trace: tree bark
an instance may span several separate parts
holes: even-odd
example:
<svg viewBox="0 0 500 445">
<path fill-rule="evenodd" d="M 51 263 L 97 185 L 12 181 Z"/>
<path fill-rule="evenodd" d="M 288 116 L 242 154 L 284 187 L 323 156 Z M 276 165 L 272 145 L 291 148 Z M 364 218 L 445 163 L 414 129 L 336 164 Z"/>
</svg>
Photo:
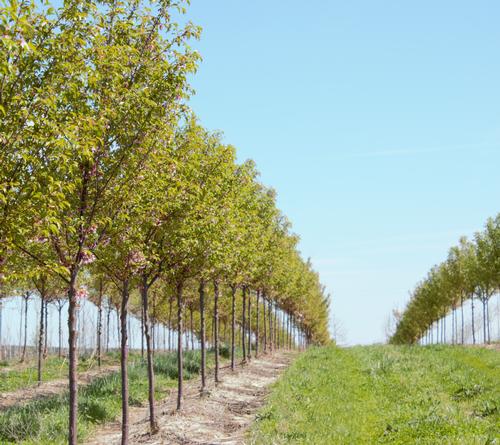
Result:
<svg viewBox="0 0 500 445">
<path fill-rule="evenodd" d="M 69 445 L 76 445 L 77 441 L 77 424 L 78 402 L 77 362 L 78 358 L 77 353 L 77 340 L 76 315 L 78 304 L 76 293 L 76 288 L 77 270 L 72 270 L 68 293 L 69 304 L 68 305 L 68 336 L 69 378 L 69 418 L 68 439 Z"/>
<path fill-rule="evenodd" d="M 128 280 L 124 280 L 123 284 L 121 303 L 120 319 L 121 335 L 121 356 L 120 360 L 121 370 L 121 386 L 122 408 L 122 429 L 121 445 L 128 445 L 129 423 L 129 407 L 128 400 L 129 396 L 128 379 L 128 342 L 127 319 L 128 311 L 129 289 L 129 285 Z"/>
<path fill-rule="evenodd" d="M 217 281 L 214 281 L 214 339 L 215 361 L 214 379 L 216 384 L 219 383 L 219 324 L 219 314 L 218 310 L 219 290 L 219 286 Z"/>
<path fill-rule="evenodd" d="M 248 302 L 247 300 L 248 308 L 248 323 L 247 321 L 248 327 L 248 343 L 247 360 L 250 361 L 251 359 L 251 341 L 252 337 L 251 324 L 251 292 L 249 292 L 248 295 Z"/>
<path fill-rule="evenodd" d="M 25 305 L 24 312 L 24 335 L 23 348 L 22 353 L 21 362 L 24 362 L 26 357 L 27 339 L 27 323 L 28 307 L 28 303 L 30 295 L 27 291 L 24 296 L 24 301 Z M 43 316 L 43 312 L 41 315 Z"/>
<path fill-rule="evenodd" d="M 191 346 L 191 350 L 195 351 L 194 350 L 194 335 L 193 316 L 193 309 L 191 305 L 189 309 L 190 313 L 190 330 Z"/>
<path fill-rule="evenodd" d="M 183 346 L 182 342 L 183 320 L 183 283 L 179 282 L 177 285 L 177 303 L 178 339 L 177 357 L 178 361 L 178 384 L 177 407 L 177 411 L 180 411 L 182 407 L 183 393 Z"/>
<path fill-rule="evenodd" d="M 101 350 L 102 323 L 102 307 L 103 287 L 103 283 L 101 278 L 99 281 L 98 310 L 98 314 L 97 331 L 97 351 L 98 367 L 101 368 L 101 361 L 102 357 Z"/>
<path fill-rule="evenodd" d="M 58 306 L 58 357 L 61 358 L 62 354 L 62 310 L 63 306 L 62 306 L 59 301 Z"/>
<path fill-rule="evenodd" d="M 256 299 L 256 331 L 255 352 L 255 357 L 258 358 L 259 352 L 259 346 L 260 326 L 259 320 L 260 314 L 260 290 L 257 290 Z"/>
<path fill-rule="evenodd" d="M 46 301 L 44 305 L 45 306 L 44 310 L 45 326 L 44 344 L 43 355 L 43 359 L 46 359 L 48 355 L 48 306 L 48 302 Z"/>
<path fill-rule="evenodd" d="M 474 310 L 474 295 L 472 295 L 471 298 L 471 304 L 472 322 L 472 328 L 473 344 L 475 344 L 476 343 L 475 330 Z"/>
<path fill-rule="evenodd" d="M 232 297 L 231 304 L 231 370 L 234 371 L 235 369 L 235 328 L 236 330 L 235 321 L 235 308 L 236 286 L 232 284 L 231 289 L 231 299 Z"/>
<path fill-rule="evenodd" d="M 263 330 L 264 350 L 265 355 L 267 352 L 267 331 L 266 312 L 266 303 L 265 294 L 263 291 L 262 295 L 263 315 Z"/>
<path fill-rule="evenodd" d="M 172 351 L 173 347 L 172 342 L 172 297 L 170 297 L 169 300 L 169 308 L 168 323 L 169 327 L 168 334 L 168 348 L 169 352 Z"/>
<path fill-rule="evenodd" d="M 483 298 L 481 298 L 483 314 L 483 341 L 485 345 L 487 342 L 486 323 L 486 300 L 483 295 Z"/>
<path fill-rule="evenodd" d="M 109 351 L 109 346 L 110 328 L 110 324 L 111 308 L 111 304 L 108 297 L 107 315 L 106 326 L 106 353 L 110 352 Z"/>
<path fill-rule="evenodd" d="M 144 325 L 144 304 L 142 304 L 141 307 L 141 358 L 144 359 L 144 330 L 145 332 Z"/>
<path fill-rule="evenodd" d="M 272 313 L 272 303 L 270 299 L 268 301 L 268 311 L 269 331 L 269 350 L 272 354 L 273 350 L 273 332 Z"/>
<path fill-rule="evenodd" d="M 206 337 L 205 314 L 205 283 L 203 279 L 201 279 L 199 285 L 199 292 L 200 314 L 200 336 L 201 358 L 201 388 L 200 392 L 203 394 L 206 390 Z"/>
<path fill-rule="evenodd" d="M 143 280 L 141 288 L 143 324 L 143 330 L 145 338 L 146 348 L 147 364 L 148 386 L 149 417 L 151 434 L 156 434 L 158 431 L 158 425 L 156 420 L 154 394 L 155 384 L 153 360 L 151 345 L 150 322 L 148 308 L 148 288 L 147 277 L 143 277 Z"/>
<path fill-rule="evenodd" d="M 45 296 L 42 291 L 40 294 L 40 300 L 41 304 L 40 309 L 40 324 L 39 328 L 38 351 L 37 374 L 38 385 L 41 385 L 42 381 L 42 353 L 44 333 L 44 311 L 46 303 L 45 302 Z"/>
<path fill-rule="evenodd" d="M 241 332 L 242 338 L 242 346 L 243 364 L 244 362 L 245 364 L 247 355 L 246 350 L 246 296 L 247 290 L 246 286 L 243 286 L 242 293 L 242 334 Z"/>
</svg>

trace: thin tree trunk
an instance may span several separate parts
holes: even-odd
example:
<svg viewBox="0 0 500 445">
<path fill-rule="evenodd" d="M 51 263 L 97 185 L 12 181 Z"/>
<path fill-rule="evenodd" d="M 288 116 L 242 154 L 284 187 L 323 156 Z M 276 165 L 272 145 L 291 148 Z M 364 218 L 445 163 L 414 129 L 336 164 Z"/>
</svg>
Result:
<svg viewBox="0 0 500 445">
<path fill-rule="evenodd" d="M 77 425 L 78 403 L 77 360 L 78 362 L 77 349 L 77 336 L 76 319 L 78 303 L 76 293 L 76 288 L 77 270 L 73 270 L 71 277 L 68 294 L 69 303 L 68 306 L 68 345 L 69 367 L 69 418 L 68 439 L 69 445 L 76 445 L 77 441 Z"/>
<path fill-rule="evenodd" d="M 489 298 L 487 298 L 486 301 L 486 309 L 487 327 L 487 342 L 489 345 L 491 341 L 490 332 L 490 325 L 489 306 Z"/>
<path fill-rule="evenodd" d="M 62 310 L 63 306 L 60 303 L 58 306 L 58 357 L 61 358 L 62 354 Z"/>
<path fill-rule="evenodd" d="M 151 345 L 150 322 L 148 310 L 148 287 L 147 278 L 143 277 L 141 289 L 142 298 L 143 330 L 146 342 L 147 367 L 148 383 L 148 393 L 149 413 L 149 417 L 151 434 L 156 434 L 158 431 L 158 426 L 156 420 L 154 395 L 155 383 L 153 360 Z"/>
<path fill-rule="evenodd" d="M 471 304 L 472 322 L 472 328 L 473 344 L 475 344 L 476 343 L 475 330 L 474 310 L 474 295 L 472 295 L 471 298 Z"/>
<path fill-rule="evenodd" d="M 266 303 L 265 294 L 263 291 L 262 295 L 263 313 L 263 330 L 264 348 L 264 352 L 266 355 L 267 351 L 267 332 L 266 313 Z"/>
<path fill-rule="evenodd" d="M 260 325 L 259 321 L 260 313 L 260 290 L 257 290 L 256 299 L 256 334 L 255 353 L 255 357 L 258 358 L 259 350 L 259 345 Z"/>
<path fill-rule="evenodd" d="M 45 297 L 42 291 L 40 295 L 41 306 L 40 309 L 40 324 L 39 328 L 38 351 L 37 375 L 38 386 L 42 384 L 42 353 L 44 333 L 44 311 L 46 303 L 45 302 Z"/>
<path fill-rule="evenodd" d="M 231 289 L 231 299 L 232 297 L 231 306 L 231 370 L 234 371 L 235 369 L 235 327 L 236 329 L 235 322 L 235 306 L 236 286 L 232 284 Z"/>
<path fill-rule="evenodd" d="M 178 339 L 177 357 L 178 361 L 178 384 L 177 407 L 177 411 L 181 410 L 182 406 L 183 394 L 183 346 L 182 342 L 183 320 L 183 285 L 180 281 L 177 285 L 177 303 Z"/>
<path fill-rule="evenodd" d="M 486 323 L 486 300 L 483 295 L 483 298 L 481 299 L 483 312 L 483 341 L 485 345 L 487 342 Z"/>
<path fill-rule="evenodd" d="M 191 348 L 194 352 L 194 334 L 193 315 L 193 309 L 191 305 L 189 309 L 190 313 L 190 330 L 191 344 Z"/>
<path fill-rule="evenodd" d="M 99 288 L 98 307 L 98 311 L 97 334 L 97 351 L 98 367 L 101 367 L 101 346 L 102 324 L 102 307 L 103 287 L 103 283 L 101 278 L 99 281 Z"/>
<path fill-rule="evenodd" d="M 168 323 L 169 327 L 168 336 L 168 350 L 171 351 L 172 351 L 173 347 L 172 342 L 172 298 L 173 297 L 169 298 L 169 306 Z"/>
<path fill-rule="evenodd" d="M 269 298 L 268 305 L 268 311 L 269 331 L 269 349 L 272 354 L 273 351 L 273 335 L 272 308 L 272 303 L 270 299 Z"/>
<path fill-rule="evenodd" d="M 461 299 L 461 343 L 463 346 L 464 342 L 464 318 L 463 295 L 462 292 L 460 297 Z"/>
<path fill-rule="evenodd" d="M 144 305 L 145 304 L 141 305 L 141 358 L 144 359 L 144 330 L 145 332 L 144 323 Z"/>
<path fill-rule="evenodd" d="M 214 339 L 215 361 L 215 368 L 214 372 L 215 384 L 219 383 L 219 323 L 218 303 L 219 295 L 219 286 L 217 281 L 214 281 Z"/>
<path fill-rule="evenodd" d="M 128 379 L 128 338 L 127 321 L 128 311 L 129 289 L 129 285 L 128 280 L 124 280 L 121 298 L 120 324 L 121 330 L 121 341 L 120 345 L 121 355 L 120 359 L 121 373 L 121 387 L 122 409 L 122 419 L 121 432 L 122 430 L 121 445 L 128 445 L 129 424 L 129 407 L 128 400 L 129 396 Z"/>
<path fill-rule="evenodd" d="M 110 329 L 110 325 L 111 309 L 111 305 L 109 299 L 108 300 L 107 312 L 106 329 L 106 353 L 110 352 L 109 351 L 109 347 Z"/>
<path fill-rule="evenodd" d="M 28 307 L 29 293 L 26 293 L 24 297 L 25 306 L 24 313 L 24 335 L 23 348 L 22 353 L 21 362 L 24 362 L 26 357 L 27 339 L 27 323 Z M 41 315 L 43 316 L 43 312 Z"/>
<path fill-rule="evenodd" d="M 251 341 L 252 337 L 251 322 L 251 292 L 249 292 L 248 295 L 248 343 L 247 360 L 250 361 L 251 359 Z"/>
<path fill-rule="evenodd" d="M 276 346 L 276 350 L 278 351 L 280 347 L 279 340 L 280 339 L 279 335 L 280 331 L 280 327 L 278 321 L 278 307 L 277 303 L 274 307 L 274 343 Z"/>
<path fill-rule="evenodd" d="M 44 344 L 43 355 L 43 359 L 46 359 L 48 355 L 48 302 L 46 301 L 44 305 L 45 306 L 44 310 L 45 326 Z"/>
<path fill-rule="evenodd" d="M 246 350 L 246 317 L 246 294 L 247 290 L 246 286 L 243 286 L 242 293 L 242 333 L 241 331 L 242 339 L 242 346 L 243 364 L 244 362 L 245 364 L 247 355 Z"/>
<path fill-rule="evenodd" d="M 201 394 L 206 393 L 206 337 L 205 314 L 205 283 L 203 279 L 201 279 L 199 285 L 199 292 L 200 314 L 200 336 L 201 358 Z"/>
</svg>

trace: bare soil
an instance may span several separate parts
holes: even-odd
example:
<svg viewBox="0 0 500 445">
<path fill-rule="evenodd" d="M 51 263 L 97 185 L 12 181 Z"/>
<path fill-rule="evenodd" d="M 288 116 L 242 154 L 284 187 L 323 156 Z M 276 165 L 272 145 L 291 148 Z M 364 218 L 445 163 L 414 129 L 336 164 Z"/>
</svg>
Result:
<svg viewBox="0 0 500 445">
<path fill-rule="evenodd" d="M 253 360 L 244 366 L 239 366 L 233 373 L 228 366 L 221 369 L 220 376 L 221 381 L 216 387 L 211 377 L 207 394 L 201 397 L 199 391 L 200 383 L 198 379 L 185 383 L 185 392 L 184 405 L 181 412 L 176 412 L 176 390 L 171 391 L 170 395 L 157 405 L 159 432 L 154 435 L 149 433 L 148 412 L 147 407 L 139 407 L 131 409 L 130 444 L 215 445 L 219 444 L 244 445 L 246 431 L 254 419 L 256 412 L 265 402 L 270 386 L 281 374 L 295 357 L 295 353 L 278 353 L 273 356 L 269 355 Z M 100 429 L 87 444 L 92 445 L 104 444 L 109 445 L 120 443 L 120 422 L 115 422 Z"/>
<path fill-rule="evenodd" d="M 68 378 L 63 379 L 57 379 L 44 382 L 39 386 L 29 386 L 10 392 L 0 393 L 0 410 L 2 410 L 14 406 L 19 406 L 25 404 L 34 400 L 55 395 L 62 393 L 68 389 Z M 88 384 L 94 379 L 120 370 L 119 365 L 109 366 L 78 373 L 78 381 L 79 385 L 84 385 Z"/>
</svg>

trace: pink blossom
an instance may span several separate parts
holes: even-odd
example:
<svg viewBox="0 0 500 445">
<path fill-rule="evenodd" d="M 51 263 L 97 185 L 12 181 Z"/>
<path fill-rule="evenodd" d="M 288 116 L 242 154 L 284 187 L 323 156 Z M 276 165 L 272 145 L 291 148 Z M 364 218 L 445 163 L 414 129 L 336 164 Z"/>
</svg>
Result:
<svg viewBox="0 0 500 445">
<path fill-rule="evenodd" d="M 88 292 L 86 288 L 80 287 L 76 292 L 76 297 L 78 300 L 87 299 L 88 297 Z"/>
<path fill-rule="evenodd" d="M 95 257 L 93 253 L 87 250 L 84 250 L 82 253 L 82 263 L 83 265 L 87 265 L 92 263 L 95 261 Z"/>
</svg>

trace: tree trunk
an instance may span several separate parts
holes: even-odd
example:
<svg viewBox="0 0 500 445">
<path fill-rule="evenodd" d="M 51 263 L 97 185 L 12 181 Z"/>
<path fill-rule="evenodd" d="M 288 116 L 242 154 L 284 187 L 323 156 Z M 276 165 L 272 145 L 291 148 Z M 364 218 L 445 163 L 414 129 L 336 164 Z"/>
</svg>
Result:
<svg viewBox="0 0 500 445">
<path fill-rule="evenodd" d="M 182 342 L 183 320 L 183 285 L 181 281 L 177 285 L 177 303 L 178 339 L 177 357 L 178 361 L 178 384 L 177 407 L 177 411 L 181 410 L 182 406 L 183 392 L 183 346 Z"/>
<path fill-rule="evenodd" d="M 169 298 L 169 306 L 168 323 L 169 327 L 168 338 L 168 350 L 171 351 L 172 351 L 173 347 L 172 342 L 172 298 L 173 297 Z"/>
<path fill-rule="evenodd" d="M 43 354 L 43 359 L 46 359 L 48 355 L 48 302 L 45 302 L 44 306 L 45 306 L 44 310 L 45 326 L 44 345 Z"/>
<path fill-rule="evenodd" d="M 463 305 L 464 301 L 463 300 L 463 295 L 462 293 L 460 297 L 461 299 L 461 343 L 463 346 L 464 342 L 464 310 Z"/>
<path fill-rule="evenodd" d="M 38 349 L 37 375 L 38 386 L 42 384 L 42 353 L 44 333 L 44 311 L 46 303 L 45 302 L 45 297 L 42 291 L 40 295 L 40 300 L 41 304 L 40 309 L 40 324 L 39 328 Z"/>
<path fill-rule="evenodd" d="M 487 343 L 486 324 L 486 300 L 483 295 L 483 297 L 480 299 L 482 304 L 483 320 L 483 343 L 485 344 Z"/>
<path fill-rule="evenodd" d="M 154 395 L 155 383 L 154 374 L 153 357 L 151 347 L 150 320 L 148 310 L 148 289 L 147 278 L 143 277 L 142 287 L 141 285 L 142 303 L 143 326 L 146 343 L 147 366 L 148 384 L 148 392 L 149 414 L 150 426 L 151 434 L 156 434 L 158 431 L 158 426 L 156 420 Z"/>
<path fill-rule="evenodd" d="M 27 339 L 27 323 L 28 307 L 29 293 L 24 294 L 24 301 L 25 305 L 24 312 L 24 335 L 23 348 L 22 353 L 21 362 L 24 362 L 26 357 Z M 41 315 L 43 316 L 43 312 Z"/>
<path fill-rule="evenodd" d="M 144 359 L 144 330 L 145 332 L 144 323 L 144 303 L 141 307 L 141 358 Z"/>
<path fill-rule="evenodd" d="M 256 332 L 255 353 L 255 357 L 258 358 L 259 350 L 259 345 L 260 325 L 259 321 L 260 313 L 260 290 L 257 290 L 256 299 Z"/>
<path fill-rule="evenodd" d="M 76 319 L 78 304 L 76 293 L 76 288 L 77 270 L 73 270 L 71 277 L 68 293 L 69 304 L 68 305 L 68 346 L 69 368 L 69 418 L 68 439 L 69 445 L 76 445 L 77 441 L 77 423 L 78 403 L 77 362 L 78 358 L 77 353 L 77 338 Z"/>
<path fill-rule="evenodd" d="M 266 355 L 267 351 L 267 332 L 266 313 L 266 303 L 265 294 L 263 291 L 262 295 L 263 313 L 263 330 L 264 348 L 264 352 Z"/>
<path fill-rule="evenodd" d="M 217 281 L 214 281 L 214 339 L 215 361 L 215 368 L 214 372 L 215 384 L 219 383 L 219 323 L 218 303 L 219 295 L 219 286 Z"/>
<path fill-rule="evenodd" d="M 206 337 L 205 314 L 205 283 L 203 279 L 201 279 L 199 285 L 199 292 L 200 314 L 200 336 L 201 358 L 201 388 L 200 392 L 203 394 L 206 390 Z"/>
<path fill-rule="evenodd" d="M 249 292 L 248 295 L 248 343 L 247 360 L 250 361 L 251 359 L 251 341 L 252 337 L 251 324 L 251 292 Z"/>
<path fill-rule="evenodd" d="M 474 295 L 472 295 L 471 298 L 471 304 L 472 322 L 472 328 L 473 344 L 477 343 L 476 342 L 475 333 L 475 329 L 474 310 Z"/>
<path fill-rule="evenodd" d="M 231 299 L 232 297 L 231 306 L 231 370 L 234 371 L 235 369 L 235 328 L 236 330 L 235 321 L 235 306 L 236 286 L 232 284 L 231 289 Z"/>
<path fill-rule="evenodd" d="M 487 328 L 487 342 L 489 345 L 491 341 L 490 332 L 490 326 L 489 307 L 489 298 L 487 298 L 486 301 L 486 310 Z"/>
<path fill-rule="evenodd" d="M 108 298 L 107 314 L 106 327 L 106 353 L 110 352 L 109 351 L 109 344 L 110 328 L 110 324 L 111 308 L 111 304 Z"/>
<path fill-rule="evenodd" d="M 191 350 L 195 351 L 194 350 L 194 335 L 193 316 L 193 309 L 191 305 L 189 309 L 190 313 L 190 330 L 191 346 Z"/>
<path fill-rule="evenodd" d="M 121 372 L 121 385 L 122 407 L 122 429 L 121 445 L 128 445 L 129 421 L 129 407 L 128 400 L 129 396 L 128 379 L 128 344 L 127 319 L 128 311 L 129 289 L 129 284 L 127 279 L 123 283 L 120 319 L 121 335 L 121 356 L 120 360 Z"/>
<path fill-rule="evenodd" d="M 272 313 L 272 303 L 270 299 L 269 298 L 268 305 L 268 311 L 269 331 L 269 350 L 272 354 L 273 350 L 273 332 Z"/>
<path fill-rule="evenodd" d="M 102 325 L 102 307 L 103 287 L 103 283 L 101 278 L 99 281 L 99 288 L 98 305 L 97 338 L 97 351 L 98 367 L 101 368 L 101 361 L 102 357 L 101 348 Z"/>
<path fill-rule="evenodd" d="M 246 350 L 246 298 L 246 294 L 247 290 L 246 286 L 243 286 L 242 293 L 242 333 L 241 331 L 242 339 L 242 346 L 243 364 L 244 362 L 245 364 L 247 355 Z"/>
<path fill-rule="evenodd" d="M 58 357 L 61 358 L 62 354 L 62 307 L 63 307 L 60 303 L 58 306 Z"/>
<path fill-rule="evenodd" d="M 277 317 L 278 309 L 277 303 L 274 307 L 274 320 L 273 324 L 274 328 L 274 340 L 275 350 L 279 350 L 279 326 Z"/>
</svg>

